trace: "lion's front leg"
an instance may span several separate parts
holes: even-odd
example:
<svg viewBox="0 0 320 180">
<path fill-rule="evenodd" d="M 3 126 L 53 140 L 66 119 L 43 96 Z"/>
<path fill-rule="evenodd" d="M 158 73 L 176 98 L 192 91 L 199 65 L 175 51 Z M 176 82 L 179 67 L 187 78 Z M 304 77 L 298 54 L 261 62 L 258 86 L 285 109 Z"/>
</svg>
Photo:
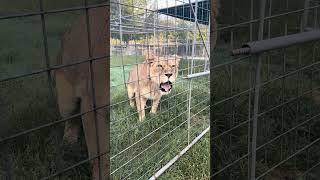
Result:
<svg viewBox="0 0 320 180">
<path fill-rule="evenodd" d="M 144 97 L 136 96 L 135 99 L 136 99 L 136 103 L 137 109 L 139 116 L 139 121 L 142 122 L 144 120 L 145 116 L 145 111 L 146 99 Z"/>
<path fill-rule="evenodd" d="M 158 107 L 161 97 L 157 98 L 155 98 L 152 103 L 151 113 L 154 114 L 156 113 Z"/>
</svg>

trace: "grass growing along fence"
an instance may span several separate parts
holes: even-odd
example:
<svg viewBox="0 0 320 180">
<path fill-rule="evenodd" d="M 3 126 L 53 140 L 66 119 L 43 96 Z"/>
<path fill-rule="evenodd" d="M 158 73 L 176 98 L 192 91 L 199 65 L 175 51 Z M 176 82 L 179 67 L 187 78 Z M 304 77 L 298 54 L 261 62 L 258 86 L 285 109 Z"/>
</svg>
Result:
<svg viewBox="0 0 320 180">
<path fill-rule="evenodd" d="M 46 73 L 0 83 L 0 126 L 5 127 L 0 130 L 0 138 L 35 127 L 60 118 L 48 88 Z M 60 147 L 63 125 L 58 125 L 16 139 L 0 145 L 0 180 L 10 173 L 13 179 L 21 179 L 27 177 L 41 178 L 72 163 L 68 163 L 61 165 L 58 158 L 61 151 Z M 1 20 L 0 26 L 5 28 L 0 29 L 1 42 L 0 47 L 0 77 L 3 78 L 18 74 L 25 73 L 45 67 L 40 17 L 29 17 L 24 19 Z M 265 114 L 259 119 L 259 133 L 258 146 L 311 117 L 319 113 L 318 91 L 311 95 L 307 95 L 282 107 Z M 181 79 L 172 94 L 164 98 L 161 107 L 162 115 L 153 117 L 154 121 L 147 122 L 148 126 L 141 128 L 136 131 L 126 131 L 136 125 L 137 118 L 125 119 L 126 115 L 134 113 L 127 103 L 123 103 L 124 108 L 115 106 L 112 127 L 113 135 L 120 135 L 125 138 L 120 141 L 113 140 L 112 152 L 116 153 L 126 145 L 132 143 L 145 135 L 144 133 L 156 128 L 186 108 L 182 106 L 173 111 L 167 111 L 171 96 L 175 96 L 175 106 L 186 99 L 187 94 L 182 93 L 188 84 Z M 301 127 L 258 151 L 258 173 L 262 172 L 291 154 L 300 147 L 320 136 L 319 131 L 320 127 L 319 118 L 315 118 Z M 249 87 L 250 61 L 246 60 L 229 66 L 224 66 L 215 70 L 216 78 L 211 83 L 215 84 L 214 95 L 218 101 L 236 94 Z M 162 178 L 166 179 L 175 178 L 187 179 L 206 178 L 209 173 L 205 171 L 208 167 L 208 137 L 206 137 L 175 164 Z M 180 150 L 186 142 L 177 140 L 186 137 L 185 127 L 181 125 L 181 131 L 175 131 L 171 138 L 166 139 L 168 143 L 163 143 L 141 157 L 136 162 L 137 167 L 126 167 L 123 175 L 130 173 L 130 169 L 139 167 L 133 174 L 133 178 L 145 173 L 152 174 L 156 169 L 149 166 L 160 167 Z M 247 120 L 248 95 L 245 94 L 217 106 L 215 110 L 215 128 L 218 135 Z M 244 125 L 217 139 L 217 144 L 220 150 L 216 155 L 220 166 L 225 165 L 247 153 L 247 126 Z M 66 13 L 62 15 L 47 15 L 49 50 L 50 59 L 53 65 L 60 45 L 61 35 L 70 25 L 74 13 Z M 296 96 L 298 91 L 307 90 L 313 82 L 313 87 L 318 86 L 319 80 L 318 66 L 314 66 L 297 75 L 285 78 L 284 83 L 286 100 Z M 276 169 L 292 176 L 304 171 L 307 166 L 312 166 L 319 158 L 319 146 L 314 146 L 306 152 L 302 153 Z M 297 51 L 294 47 L 286 50 L 286 72 L 291 72 L 305 65 L 311 64 L 312 56 L 312 46 L 305 46 L 300 63 Z M 278 80 L 263 88 L 261 96 L 261 111 L 266 110 L 278 103 L 277 98 L 282 93 L 282 81 Z M 283 68 L 282 54 L 276 52 L 271 54 L 271 59 L 265 58 L 263 68 L 263 81 L 281 76 Z M 201 98 L 208 98 L 207 78 L 194 83 L 194 92 L 195 103 L 201 103 Z M 247 177 L 246 158 L 224 172 L 235 178 Z M 70 177 L 87 179 L 89 172 L 88 163 L 62 175 L 59 179 L 66 179 Z M 217 64 L 231 60 L 227 49 L 219 42 L 215 54 Z M 123 68 L 114 68 L 112 71 L 111 84 L 116 85 L 123 81 Z M 131 154 L 125 156 L 117 162 L 113 162 L 116 167 L 132 157 L 132 154 L 140 152 L 147 146 L 143 144 L 132 149 Z M 75 162 L 86 158 L 86 151 L 80 145 L 77 152 L 70 156 L 70 161 Z M 113 101 L 119 101 L 126 100 L 126 93 L 123 86 L 112 93 Z M 185 119 L 185 113 L 178 120 L 169 124 L 163 131 L 169 130 Z M 209 112 L 206 111 L 196 117 L 202 121 Z M 132 57 L 125 57 L 125 63 L 136 60 Z M 309 176 L 319 177 L 318 172 L 314 170 Z M 120 59 L 115 59 L 110 63 L 119 65 Z M 320 58 L 316 47 L 316 61 Z M 158 161 L 147 161 L 151 156 Z M 154 137 L 159 138 L 162 133 L 157 133 Z M 129 71 L 129 67 L 125 67 L 125 73 Z M 314 79 L 310 79 L 312 70 L 313 74 Z M 197 112 L 196 106 L 192 112 Z M 149 143 L 154 138 L 148 138 Z M 195 125 L 201 127 L 203 123 Z M 224 179 L 223 175 L 217 178 Z M 140 167 L 145 162 L 147 163 Z"/>
<path fill-rule="evenodd" d="M 123 81 L 127 79 L 128 72 L 132 66 L 125 66 L 125 73 L 123 73 L 122 67 L 117 67 L 121 58 L 116 56 L 111 58 L 111 66 L 115 64 L 116 68 L 111 68 L 111 84 L 116 85 L 111 90 L 112 104 L 116 104 L 111 109 L 111 157 L 115 156 L 111 161 L 111 165 L 114 170 L 120 167 L 129 160 L 131 162 L 113 174 L 114 179 L 120 179 L 130 175 L 130 179 L 145 179 L 151 176 L 158 169 L 165 164 L 172 158 L 182 150 L 187 143 L 187 118 L 188 96 L 189 88 L 187 80 L 182 79 L 181 73 L 177 81 L 174 86 L 173 92 L 166 96 L 162 97 L 158 113 L 152 117 L 149 113 L 150 108 L 147 108 L 146 118 L 143 123 L 139 123 L 136 109 L 129 106 L 128 99 Z M 193 100 L 194 107 L 191 109 L 192 123 L 193 127 L 191 133 L 193 138 L 208 126 L 209 108 L 204 108 L 208 106 L 209 89 L 208 77 L 194 81 L 192 86 Z M 135 64 L 136 58 L 131 56 L 124 56 L 124 61 L 128 64 Z M 180 65 L 180 69 L 186 69 L 188 66 L 188 61 L 182 60 Z M 117 154 L 134 143 L 135 145 L 128 150 L 120 155 Z M 141 57 L 136 57 L 138 62 L 144 59 Z M 201 176 L 201 173 L 194 176 L 188 178 Z M 204 62 L 198 61 L 199 65 Z M 125 74 L 126 78 L 123 78 L 123 74 Z M 161 140 L 157 143 L 153 143 L 159 140 Z M 195 162 L 200 164 L 203 162 Z M 152 135 L 147 135 L 152 132 Z"/>
</svg>

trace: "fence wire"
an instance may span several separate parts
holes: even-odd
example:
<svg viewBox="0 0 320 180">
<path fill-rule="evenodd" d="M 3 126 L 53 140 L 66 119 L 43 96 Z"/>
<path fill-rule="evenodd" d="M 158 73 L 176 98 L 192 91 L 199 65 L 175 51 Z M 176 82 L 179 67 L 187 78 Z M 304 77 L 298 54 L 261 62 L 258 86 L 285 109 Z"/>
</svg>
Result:
<svg viewBox="0 0 320 180">
<path fill-rule="evenodd" d="M 105 41 L 97 42 L 96 35 L 98 29 L 104 32 L 108 31 L 106 26 L 109 6 L 109 2 L 88 0 L 80 1 L 36 1 L 32 0 L 22 2 L 21 1 L 0 1 L 0 37 L 1 41 L 0 50 L 0 104 L 1 120 L 0 124 L 2 128 L 0 132 L 0 179 L 61 179 L 102 178 L 109 167 L 101 167 L 109 153 L 105 149 L 106 147 L 100 148 L 99 143 L 110 140 L 100 133 L 98 125 L 104 127 L 108 124 L 106 116 L 103 112 L 110 107 L 106 101 L 96 100 L 95 94 L 96 88 L 95 79 L 101 79 L 96 74 L 96 64 L 102 64 L 108 69 L 107 62 L 110 57 L 107 50 L 99 54 L 100 50 L 110 45 L 99 45 L 101 48 L 91 47 Z M 83 107 L 87 104 L 81 103 L 81 111 L 70 112 L 65 114 L 61 109 L 65 104 L 57 102 L 56 75 L 57 71 L 67 73 L 80 68 L 90 74 L 82 76 L 88 81 L 88 91 L 93 94 L 90 107 Z M 98 127 L 90 133 L 86 130 L 79 129 L 75 135 L 80 136 L 77 143 L 72 145 L 63 143 L 64 126 L 68 123 L 83 125 L 83 129 L 93 127 Z M 101 35 L 100 39 L 109 39 L 109 33 Z M 108 95 L 104 92 L 101 98 L 105 99 Z M 95 114 L 94 119 L 86 119 L 93 114 Z M 96 22 L 101 22 L 100 28 L 96 26 Z M 82 29 L 85 31 L 75 32 L 75 29 Z M 107 78 L 107 74 L 100 74 Z M 69 88 L 65 84 L 66 92 Z M 82 137 L 86 135 L 86 142 Z M 92 164 L 95 168 L 89 168 Z M 71 55 L 66 58 L 65 54 Z M 94 16 L 99 13 L 99 17 Z M 79 76 L 84 74 L 79 72 Z M 76 46 L 75 41 L 79 42 Z M 69 94 L 70 98 L 73 94 Z"/>
<path fill-rule="evenodd" d="M 83 142 L 69 151 L 63 150 L 61 142 L 64 123 L 102 109 L 111 109 L 110 116 L 111 176 L 115 179 L 145 179 L 158 176 L 165 171 L 174 160 L 208 130 L 209 122 L 209 111 L 212 118 L 211 125 L 211 143 L 214 148 L 211 178 L 217 179 L 271 179 L 292 178 L 315 179 L 319 178 L 319 78 L 319 42 L 314 42 L 283 49 L 274 50 L 260 55 L 233 58 L 229 56 L 229 52 L 246 42 L 292 34 L 319 27 L 319 1 L 307 0 L 294 3 L 287 0 L 244 1 L 226 0 L 221 2 L 218 28 L 214 30 L 219 32 L 216 47 L 209 47 L 209 20 L 210 8 L 203 1 L 175 0 L 154 1 L 150 0 L 114 0 L 110 2 L 110 55 L 97 56 L 75 59 L 72 63 L 62 64 L 55 63 L 60 47 L 62 36 L 71 26 L 73 21 L 80 15 L 85 15 L 88 10 L 101 7 L 109 7 L 109 2 L 103 1 L 39 1 L 17 2 L 13 1 L 0 1 L 0 34 L 1 38 L 0 53 L 0 112 L 1 116 L 0 147 L 0 179 L 23 179 L 27 177 L 39 179 L 67 179 L 71 177 L 77 179 L 90 177 L 89 167 L 92 160 L 106 156 L 109 152 L 101 152 L 89 158 Z M 57 70 L 105 60 L 110 58 L 110 85 L 111 105 L 106 104 L 94 106 L 83 112 L 76 112 L 67 117 L 60 117 L 57 106 L 54 80 L 51 75 Z M 149 114 L 151 104 L 147 102 L 145 120 L 139 123 L 137 109 L 129 107 L 129 99 L 126 92 L 129 72 L 137 66 L 143 64 L 145 51 L 166 59 L 173 58 L 176 62 L 180 58 L 178 76 L 171 93 L 162 97 L 156 115 Z M 210 107 L 209 84 L 213 88 L 213 100 Z M 216 48 L 211 56 L 213 61 L 209 64 L 208 49 Z M 204 76 L 194 78 L 198 73 L 207 75 L 210 69 L 211 78 Z M 104 114 L 98 113 L 96 119 L 105 118 Z M 255 79 L 258 72 L 261 78 Z M 147 81 L 140 78 L 138 82 Z M 185 13 L 187 6 L 189 15 Z M 251 7 L 249 11 L 243 7 Z"/>
<path fill-rule="evenodd" d="M 278 49 L 258 55 L 232 58 L 232 57 L 221 58 L 221 52 L 226 52 L 241 47 L 243 43 L 303 32 L 318 28 L 319 22 L 319 2 L 306 0 L 299 2 L 266 0 L 256 1 L 242 1 L 229 0 L 221 2 L 222 17 L 230 17 L 225 23 L 218 28 L 219 36 L 216 49 L 211 55 L 214 62 L 211 66 L 211 82 L 214 88 L 213 101 L 211 105 L 211 148 L 213 146 L 211 166 L 212 170 L 210 177 L 216 179 L 319 179 L 319 155 L 318 151 L 320 134 L 316 132 L 319 127 L 319 117 L 317 93 L 319 88 L 318 79 L 318 64 L 319 55 L 317 51 L 319 43 L 315 42 L 292 46 L 288 48 Z"/>
<path fill-rule="evenodd" d="M 111 90 L 111 176 L 115 179 L 145 179 L 157 177 L 163 173 L 176 159 L 178 154 L 185 148 L 198 136 L 209 127 L 209 77 L 205 76 L 192 79 L 185 79 L 189 75 L 209 71 L 209 59 L 207 49 L 209 45 L 209 32 L 208 21 L 210 12 L 208 4 L 200 4 L 200 1 L 177 0 L 173 1 L 169 0 L 160 1 L 150 0 L 137 0 L 133 1 L 119 0 L 112 0 L 111 5 L 112 12 L 111 17 Z M 148 69 L 149 77 L 145 76 L 139 77 L 133 81 L 129 81 L 129 74 L 131 70 L 143 71 L 143 68 L 153 66 L 144 60 L 154 56 L 154 63 L 168 62 L 172 59 L 178 67 L 177 71 L 178 75 L 170 93 L 162 96 L 156 114 L 149 113 L 152 109 L 153 93 L 159 93 L 159 87 L 154 88 L 146 83 L 153 78 L 162 80 L 161 73 L 152 76 L 153 69 Z M 151 103 L 147 102 L 146 106 L 140 109 L 136 107 L 130 107 L 127 90 L 132 84 L 136 84 L 137 88 L 148 88 L 139 95 L 137 90 L 134 97 L 151 98 Z M 139 121 L 139 113 L 145 112 L 146 116 L 143 121 Z M 198 18 L 202 20 L 202 24 L 198 23 Z"/>
</svg>

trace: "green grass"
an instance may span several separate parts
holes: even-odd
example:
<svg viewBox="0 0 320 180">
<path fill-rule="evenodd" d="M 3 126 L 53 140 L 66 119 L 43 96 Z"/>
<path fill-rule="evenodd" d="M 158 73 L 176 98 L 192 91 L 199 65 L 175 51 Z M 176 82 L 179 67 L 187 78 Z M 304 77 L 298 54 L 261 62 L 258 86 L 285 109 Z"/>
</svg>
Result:
<svg viewBox="0 0 320 180">
<path fill-rule="evenodd" d="M 187 99 L 188 95 L 188 82 L 180 78 L 171 94 L 163 98 L 159 109 L 160 113 L 153 117 L 147 114 L 147 119 L 140 127 L 135 112 L 129 105 L 124 87 L 120 86 L 127 77 L 123 77 L 123 68 L 117 68 L 119 57 L 115 57 L 112 61 L 111 82 L 114 87 L 112 91 L 112 102 L 119 104 L 112 107 L 111 137 L 112 155 L 114 155 L 170 120 L 178 114 L 181 114 L 178 118 L 168 124 L 152 135 L 112 160 L 112 170 L 116 169 L 132 158 L 137 157 L 113 175 L 114 179 L 119 179 L 130 174 L 131 180 L 141 176 L 143 180 L 151 175 L 184 148 L 187 143 L 186 125 L 184 124 L 151 148 L 139 156 L 137 155 L 154 142 L 186 120 Z M 14 81 L 11 86 L 3 85 L 2 91 L 6 91 L 8 102 L 13 101 L 21 102 L 10 107 L 2 105 L 0 109 L 12 107 L 8 117 L 7 131 L 2 131 L 3 135 L 10 134 L 35 127 L 58 117 L 49 95 L 46 85 L 46 74 L 32 78 Z M 63 127 L 59 126 L 54 129 L 46 129 L 11 142 L 6 147 L 2 147 L 2 152 L 7 152 L 8 156 L 1 155 L 1 159 L 9 159 L 12 174 L 17 178 L 27 176 L 40 177 L 56 171 L 59 167 L 57 157 L 60 149 L 58 147 Z M 188 152 L 175 163 L 161 178 L 166 179 L 205 179 L 208 175 L 209 140 L 206 136 Z M 215 96 L 217 101 L 230 96 L 231 73 L 237 74 L 233 80 L 233 95 L 248 88 L 248 73 L 247 69 L 249 64 L 245 62 L 234 64 L 232 72 L 230 66 L 220 68 L 215 71 L 217 77 L 213 82 L 216 88 Z M 217 133 L 223 132 L 247 119 L 247 96 L 245 95 L 217 106 L 215 112 Z M 221 149 L 217 153 L 218 163 L 225 164 L 240 157 L 246 151 L 247 127 L 243 126 L 216 140 L 217 146 Z M 191 109 L 192 115 L 208 105 L 206 101 L 202 102 L 208 95 L 207 78 L 199 78 L 193 82 L 193 105 L 200 104 Z M 272 104 L 280 103 L 271 98 L 278 95 L 281 90 L 280 81 L 262 89 L 263 102 L 269 102 L 261 105 L 261 111 L 270 108 Z M 275 129 L 283 133 L 279 125 L 279 113 L 266 114 L 261 121 L 260 126 L 270 130 Z M 195 131 L 201 132 L 197 129 L 205 129 L 208 124 L 206 120 L 209 112 L 206 110 L 192 118 L 192 137 L 196 136 Z M 284 130 L 295 125 L 291 118 L 295 119 L 294 108 L 298 104 L 294 102 L 285 109 Z M 226 171 L 233 177 L 246 177 L 246 161 L 242 161 Z M 308 105 L 313 106 L 313 110 L 317 109 L 317 103 L 312 99 L 305 97 L 299 102 L 305 105 L 298 111 L 302 118 L 308 115 Z M 295 96 L 297 80 L 295 76 L 286 80 L 287 99 Z M 76 176 L 88 176 L 88 165 L 75 169 L 61 177 Z M 263 149 L 268 153 L 267 157 L 275 157 L 272 161 L 276 162 L 281 157 L 275 152 L 274 145 Z M 282 139 L 281 142 L 289 147 L 284 149 L 283 153 L 287 155 L 292 154 L 293 143 L 287 139 Z M 264 61 L 263 72 L 263 77 L 267 77 L 267 73 L 278 72 L 274 77 L 280 74 L 277 69 L 277 65 L 268 71 L 267 61 Z M 277 131 L 273 131 L 266 136 L 267 131 L 259 131 L 261 137 L 265 136 L 265 140 L 260 139 L 260 143 L 277 135 Z M 225 48 L 217 48 L 216 61 L 223 61 L 219 58 L 224 57 Z M 80 149 L 78 155 L 81 157 L 74 157 L 73 162 L 86 157 L 84 149 Z M 263 171 L 273 164 L 258 163 L 258 170 Z M 127 64 L 137 61 L 135 57 L 129 56 L 124 59 Z M 19 96 L 20 88 L 26 88 L 31 94 Z M 289 59 L 288 64 L 289 70 L 293 71 L 295 62 Z M 311 131 L 313 136 L 317 136 L 315 130 L 319 125 L 315 122 Z M 5 174 L 7 164 L 2 161 L 1 174 Z M 310 81 L 305 80 L 302 85 L 305 89 Z M 186 68 L 188 64 L 182 61 L 181 69 Z M 42 83 L 42 87 L 35 90 L 31 87 L 38 86 Z M 293 164 L 288 164 L 280 169 L 286 169 Z M 125 75 L 130 69 L 129 65 L 125 70 Z M 308 72 L 301 77 L 307 78 Z M 24 101 L 18 101 L 18 99 L 23 97 Z M 298 141 L 303 141 L 307 142 L 303 138 Z M 314 153 L 314 159 L 318 153 Z M 289 135 L 295 137 L 293 133 Z M 318 150 L 314 148 L 312 152 Z M 304 131 L 303 129 L 296 132 Z"/>
<path fill-rule="evenodd" d="M 0 145 L 1 154 L 0 159 L 0 179 L 4 178 L 6 174 L 11 174 L 13 179 L 22 179 L 26 177 L 35 178 L 40 178 L 58 171 L 71 164 L 87 158 L 86 152 L 83 146 L 79 146 L 78 151 L 68 155 L 70 162 L 62 162 L 59 158 L 61 154 L 61 144 L 63 123 L 49 128 L 45 128 L 9 141 Z M 0 137 L 4 137 L 46 124 L 60 118 L 51 94 L 46 72 L 0 83 L 0 109 L 1 119 L 0 124 L 3 128 L 0 132 Z M 180 79 L 171 95 L 163 98 L 159 115 L 151 118 L 148 113 L 146 122 L 134 130 L 128 131 L 138 125 L 136 115 L 124 118 L 136 111 L 126 102 L 113 108 L 112 135 L 112 154 L 116 153 L 167 122 L 180 113 L 176 119 L 166 125 L 159 131 L 117 158 L 113 162 L 113 168 L 128 160 L 181 123 L 186 120 L 187 114 L 187 93 L 188 83 L 184 80 Z M 0 26 L 5 28 L 0 29 L 1 42 L 0 47 L 0 79 L 35 71 L 46 68 L 41 22 L 40 16 L 35 17 L 21 18 L 0 21 Z M 148 177 L 180 151 L 186 144 L 186 123 L 181 126 L 139 157 L 114 176 L 116 179 L 128 174 L 135 167 L 141 166 L 131 177 L 137 177 L 144 174 L 143 178 Z M 54 14 L 46 16 L 46 23 L 48 39 L 50 64 L 55 66 L 55 61 L 60 45 L 60 41 L 63 34 L 70 26 L 73 18 L 80 13 L 77 11 L 72 13 Z M 112 89 L 112 102 L 126 101 L 127 97 L 124 87 L 119 86 L 127 78 L 122 75 L 127 74 L 132 66 L 118 67 L 122 64 L 133 64 L 142 60 L 141 56 L 127 56 L 123 58 L 114 56 L 111 61 L 112 66 L 111 73 L 111 86 L 118 86 Z M 195 114 L 197 110 L 208 105 L 207 103 L 199 100 L 208 97 L 208 87 L 204 83 L 207 79 L 193 83 L 194 96 L 202 97 L 192 103 L 198 104 L 197 109 L 192 109 L 191 115 Z M 18 7 L 8 2 L 2 2 L 0 8 L 7 7 L 5 13 L 9 14 L 27 12 L 38 8 L 34 2 L 29 8 L 22 4 Z M 75 178 L 80 177 L 86 179 L 89 174 L 88 163 L 61 175 L 60 179 Z M 193 129 L 191 136 L 195 138 L 194 130 L 207 127 L 203 123 L 208 112 L 207 110 L 194 116 L 192 120 Z M 142 166 L 152 155 L 152 159 Z M 174 107 L 168 107 L 173 101 Z M 50 5 L 50 9 L 57 8 Z"/>
<path fill-rule="evenodd" d="M 111 124 L 111 154 L 116 155 L 124 149 L 133 144 L 135 145 L 125 152 L 112 159 L 111 164 L 114 170 L 121 167 L 113 176 L 116 180 L 128 176 L 132 179 L 140 178 L 145 179 L 151 176 L 155 171 L 159 169 L 184 148 L 187 143 L 187 123 L 185 123 L 187 118 L 188 92 L 188 82 L 182 79 L 182 74 L 174 87 L 174 91 L 169 95 L 162 98 L 158 114 L 154 116 L 147 115 L 146 120 L 142 123 L 138 123 L 136 109 L 132 109 L 129 105 L 126 94 L 126 90 L 123 85 L 123 68 L 112 68 L 111 75 L 112 83 L 115 87 L 111 90 L 112 96 L 112 103 L 117 105 L 113 106 L 111 115 L 112 119 Z M 207 78 L 200 78 L 192 83 L 193 93 L 192 97 L 196 100 L 191 101 L 194 107 L 191 110 L 191 116 L 193 116 L 191 123 L 192 127 L 191 138 L 193 138 L 208 126 L 208 108 L 204 109 L 208 104 L 208 85 Z M 129 57 L 124 59 L 127 64 L 133 64 L 137 58 Z M 111 61 L 113 66 L 117 66 L 119 62 L 117 62 L 120 58 L 116 56 Z M 187 63 L 183 60 L 181 64 L 181 69 L 187 68 Z M 151 132 L 154 133 L 136 144 L 140 139 L 144 137 Z M 125 71 L 126 75 L 132 66 L 126 66 Z M 132 161 L 126 166 L 120 167 L 129 160 Z M 201 173 L 190 177 L 202 177 Z M 204 62 L 196 62 L 200 64 Z M 189 170 L 185 169 L 186 173 Z M 149 112 L 150 108 L 146 111 Z"/>
<path fill-rule="evenodd" d="M 129 106 L 125 89 L 123 85 L 131 66 L 120 67 L 124 64 L 130 64 L 143 61 L 140 56 L 126 56 L 122 59 L 118 56 L 113 56 L 111 62 L 113 67 L 111 70 L 112 102 L 119 104 L 112 106 L 111 139 L 113 156 L 164 124 L 161 129 L 112 160 L 112 170 L 116 169 L 132 158 L 137 157 L 113 175 L 114 179 L 119 179 L 130 174 L 131 180 L 140 177 L 146 179 L 183 149 L 187 143 L 187 126 L 183 123 L 178 129 L 173 129 L 179 125 L 187 119 L 188 82 L 182 78 L 187 72 L 188 65 L 183 60 L 181 66 L 182 71 L 173 92 L 162 99 L 158 115 L 154 116 L 147 114 L 146 121 L 141 125 L 137 121 L 136 111 Z M 61 144 L 63 123 L 52 127 L 43 129 L 0 144 L 0 179 L 4 179 L 7 174 L 11 175 L 13 179 L 37 179 L 58 171 L 71 164 L 87 158 L 85 147 L 80 144 L 76 151 L 69 154 L 69 162 L 62 162 L 59 158 L 61 154 Z M 57 120 L 59 116 L 48 86 L 47 74 L 43 73 L 0 83 L 0 134 L 1 138 Z M 42 39 L 41 20 L 39 16 L 0 21 L 0 79 L 45 68 L 44 48 Z M 315 115 L 319 114 L 320 104 L 316 93 L 312 95 L 306 95 L 280 108 L 275 109 L 259 117 L 258 130 L 258 146 L 283 133 L 289 129 Z M 316 118 L 276 141 L 262 148 L 258 152 L 257 174 L 259 175 L 296 151 L 319 137 L 320 127 L 319 118 Z M 208 135 L 197 144 L 174 164 L 160 179 L 204 179 L 208 178 L 209 140 Z M 228 98 L 249 88 L 250 64 L 248 60 L 215 69 L 213 82 L 215 102 Z M 243 94 L 214 107 L 214 131 L 218 135 L 247 120 L 248 116 L 248 94 Z M 285 66 L 283 66 L 283 57 L 280 51 L 271 52 L 270 61 L 266 58 L 263 59 L 262 82 L 281 76 L 283 67 L 287 72 L 292 72 L 302 66 L 311 64 L 312 56 L 310 45 L 304 45 L 303 58 L 299 61 L 297 47 L 286 49 L 287 58 Z M 247 125 L 243 125 L 218 138 L 214 142 L 217 148 L 215 154 L 217 167 L 221 168 L 247 153 Z M 208 105 L 208 78 L 200 78 L 192 82 L 192 107 L 191 112 L 192 138 L 208 126 L 209 109 L 198 112 Z M 49 54 L 51 65 L 55 65 L 55 59 L 59 48 L 62 34 L 70 25 L 73 19 L 79 12 L 46 15 L 49 50 Z M 286 101 L 309 89 L 320 84 L 318 67 L 306 69 L 298 75 L 293 75 L 286 77 L 284 82 L 285 92 L 284 97 Z M 307 166 L 312 166 L 320 159 L 318 143 L 308 150 L 291 159 L 276 169 L 276 171 L 293 172 L 304 172 Z M 282 91 L 282 80 L 280 79 L 261 88 L 259 112 L 265 111 L 279 104 L 279 97 Z M 35 0 L 29 0 L 34 3 L 13 1 L 0 2 L 0 14 L 25 13 L 38 8 Z M 224 170 L 216 179 L 244 179 L 247 175 L 247 158 Z M 89 173 L 88 163 L 63 174 L 59 179 L 88 179 Z M 219 42 L 215 52 L 215 63 L 219 64 L 232 60 L 229 55 L 229 47 Z M 46 9 L 54 9 L 60 7 L 70 7 L 75 4 L 79 5 L 79 1 L 70 1 L 67 5 L 60 1 L 53 6 L 54 1 L 46 1 Z M 202 62 L 197 62 L 196 73 L 202 70 Z M 137 155 L 161 138 L 165 137 L 140 155 Z M 319 47 L 315 52 L 315 60 L 319 59 Z M 309 173 L 310 176 L 318 173 L 316 171 Z M 315 71 L 311 80 L 311 70 Z M 174 132 L 164 137 L 170 131 Z M 171 120 L 178 115 L 177 119 Z"/>
<path fill-rule="evenodd" d="M 317 99 L 318 94 L 305 93 L 318 86 L 320 82 L 318 76 L 319 72 L 318 67 L 308 68 L 298 73 L 292 73 L 297 69 L 312 64 L 312 49 L 308 43 L 302 46 L 300 62 L 298 56 L 298 47 L 289 48 L 285 50 L 286 56 L 285 65 L 283 59 L 283 51 L 274 51 L 262 56 L 262 83 L 273 80 L 271 83 L 265 84 L 261 87 L 260 95 L 259 112 L 268 112 L 260 115 L 258 119 L 258 140 L 257 145 L 259 149 L 257 152 L 257 176 L 258 176 L 306 145 L 320 136 L 320 134 L 315 132 L 319 127 L 319 117 L 308 121 L 310 117 L 319 114 L 319 102 Z M 214 91 L 215 103 L 232 96 L 234 97 L 222 103 L 215 105 L 212 113 L 214 116 L 213 131 L 216 132 L 216 136 L 220 135 L 214 142 L 217 151 L 213 152 L 216 158 L 216 166 L 220 169 L 235 161 L 246 154 L 248 149 L 247 137 L 248 131 L 248 123 L 244 123 L 248 118 L 248 93 L 239 94 L 249 88 L 250 72 L 250 59 L 244 61 L 235 63 L 231 66 L 224 66 L 216 69 L 214 78 L 212 82 L 215 88 Z M 290 176 L 297 176 L 297 172 L 304 172 L 308 164 L 315 164 L 320 154 L 316 152 L 319 146 L 315 145 L 314 147 L 302 152 L 298 155 L 282 164 L 273 171 L 268 178 L 274 177 L 274 172 L 279 171 Z M 232 179 L 242 179 L 247 178 L 248 158 L 244 158 L 228 168 L 214 178 L 219 179 L 224 179 L 228 177 Z M 293 127 L 303 122 L 306 122 L 302 126 L 291 132 L 281 135 Z M 262 145 L 279 136 L 279 138 L 264 146 Z M 282 75 L 288 73 L 292 75 L 279 79 Z M 320 53 L 315 53 L 316 60 Z M 229 132 L 221 136 L 221 133 L 228 131 Z M 311 73 L 313 70 L 313 79 L 311 79 Z M 288 102 L 281 107 L 282 102 Z M 310 139 L 306 136 L 310 132 Z M 252 62 L 257 61 L 253 57 Z M 300 95 L 299 99 L 293 99 Z M 285 72 L 282 71 L 285 66 Z"/>
<path fill-rule="evenodd" d="M 60 119 L 55 100 L 52 96 L 49 85 L 46 72 L 16 79 L 0 83 L 0 126 L 3 127 L 0 133 L 1 138 L 33 128 Z M 44 177 L 66 167 L 69 163 L 59 164 L 58 158 L 61 154 L 61 141 L 63 129 L 63 124 L 59 124 L 49 128 L 45 128 L 26 135 L 20 136 L 0 145 L 0 179 L 4 178 L 6 174 L 11 174 L 11 178 L 15 179 L 36 178 Z M 35 17 L 19 18 L 0 21 L 0 37 L 1 41 L 0 48 L 0 75 L 1 79 L 40 70 L 45 68 L 44 48 L 40 15 Z M 48 37 L 49 58 L 51 66 L 56 65 L 55 61 L 60 44 L 61 36 L 69 27 L 73 18 L 78 12 L 46 16 L 47 33 Z M 67 173 L 61 178 L 64 179 L 70 176 L 79 177 L 79 172 L 83 172 L 82 177 L 88 176 L 88 166 L 84 165 Z M 77 154 L 80 156 L 71 162 L 82 160 L 86 158 L 86 150 Z M 15 13 L 16 11 L 9 8 L 7 10 Z M 7 2 L 0 2 L 1 9 L 3 4 Z"/>
<path fill-rule="evenodd" d="M 183 180 L 187 179 L 200 180 L 209 179 L 209 174 L 210 148 L 209 135 L 210 134 L 206 135 L 196 144 L 183 156 L 170 168 L 158 179 L 164 180 L 168 179 Z"/>
</svg>

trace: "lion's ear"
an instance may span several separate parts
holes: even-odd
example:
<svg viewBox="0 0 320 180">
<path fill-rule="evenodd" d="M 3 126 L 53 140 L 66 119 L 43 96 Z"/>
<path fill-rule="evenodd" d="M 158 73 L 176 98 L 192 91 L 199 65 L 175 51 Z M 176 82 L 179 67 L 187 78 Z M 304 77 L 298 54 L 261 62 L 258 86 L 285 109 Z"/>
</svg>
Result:
<svg viewBox="0 0 320 180">
<path fill-rule="evenodd" d="M 177 65 L 180 61 L 181 61 L 182 57 L 177 55 L 175 57 Z"/>
<path fill-rule="evenodd" d="M 144 50 L 143 55 L 146 61 L 151 61 L 149 62 L 154 61 L 155 57 L 154 53 L 153 52 L 153 51 Z"/>
<path fill-rule="evenodd" d="M 153 63 L 155 61 L 155 57 L 151 57 L 150 59 L 150 57 L 148 58 L 146 57 L 145 61 L 148 63 Z"/>
</svg>

